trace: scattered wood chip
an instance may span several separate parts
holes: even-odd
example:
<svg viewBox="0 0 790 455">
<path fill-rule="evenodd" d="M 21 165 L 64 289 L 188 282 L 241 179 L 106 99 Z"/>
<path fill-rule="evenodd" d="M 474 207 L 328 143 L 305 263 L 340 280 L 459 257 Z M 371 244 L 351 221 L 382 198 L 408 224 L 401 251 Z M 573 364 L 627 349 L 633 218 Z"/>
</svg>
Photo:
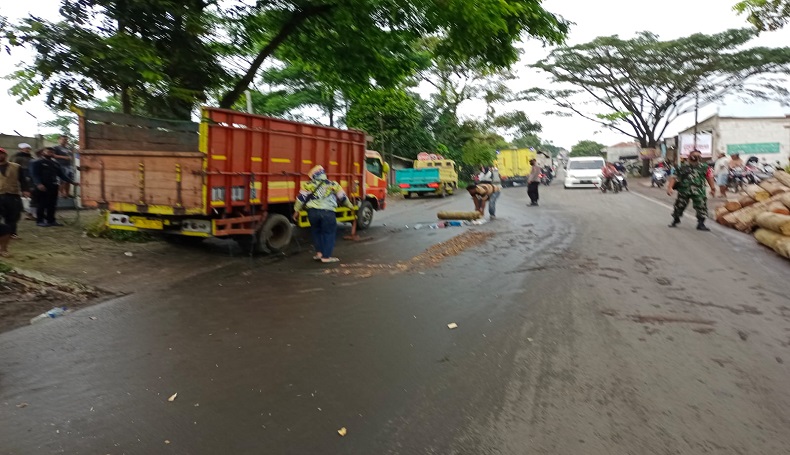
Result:
<svg viewBox="0 0 790 455">
<path fill-rule="evenodd" d="M 450 329 L 455 329 L 459 326 L 455 323 L 450 323 L 446 326 Z"/>
<path fill-rule="evenodd" d="M 167 401 L 172 402 L 176 400 L 178 393 L 175 393 L 167 399 L 169 400 Z"/>
<path fill-rule="evenodd" d="M 28 403 L 21 403 L 16 405 L 17 408 L 24 408 L 28 406 Z"/>
<path fill-rule="evenodd" d="M 97 320 L 97 317 L 93 316 L 90 316 L 89 319 L 92 320 Z"/>
<path fill-rule="evenodd" d="M 342 437 L 346 436 L 347 432 L 347 431 L 346 427 L 343 427 L 338 430 L 338 434 Z"/>
<path fill-rule="evenodd" d="M 164 442 L 165 444 L 169 444 L 172 442 L 169 440 L 165 440 Z"/>
</svg>

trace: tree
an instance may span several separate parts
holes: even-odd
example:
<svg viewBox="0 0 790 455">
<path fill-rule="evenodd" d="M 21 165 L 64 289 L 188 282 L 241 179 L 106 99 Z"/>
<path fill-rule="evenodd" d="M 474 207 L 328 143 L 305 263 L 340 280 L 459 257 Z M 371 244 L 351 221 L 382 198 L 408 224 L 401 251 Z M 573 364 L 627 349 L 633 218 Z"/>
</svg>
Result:
<svg viewBox="0 0 790 455">
<path fill-rule="evenodd" d="M 752 24 L 760 31 L 770 31 L 777 30 L 784 27 L 790 20 L 790 0 L 743 0 L 736 4 L 734 8 L 739 14 L 746 14 L 748 21 Z"/>
<path fill-rule="evenodd" d="M 668 127 L 678 116 L 694 111 L 697 95 L 701 107 L 715 102 L 732 93 L 747 99 L 788 101 L 790 93 L 777 75 L 787 75 L 790 67 L 790 48 L 742 47 L 757 35 L 753 30 L 743 29 L 727 31 L 712 35 L 696 34 L 675 40 L 661 41 L 652 33 L 642 33 L 628 41 L 615 36 L 597 38 L 590 43 L 554 49 L 548 58 L 532 65 L 549 73 L 553 82 L 573 87 L 559 90 L 532 89 L 527 94 L 552 100 L 560 109 L 557 114 L 568 116 L 575 114 L 637 139 L 643 148 L 654 148 Z M 592 105 L 599 106 L 604 112 L 590 112 L 586 107 Z"/>
<path fill-rule="evenodd" d="M 130 113 L 135 104 L 142 105 L 150 115 L 188 119 L 196 103 L 205 101 L 207 92 L 221 83 L 227 74 L 217 61 L 217 53 L 211 49 L 210 38 L 213 32 L 207 10 L 209 3 L 203 0 L 153 0 L 134 2 L 126 0 L 63 0 L 60 12 L 63 20 L 52 23 L 30 15 L 15 29 L 17 44 L 31 47 L 36 53 L 34 61 L 12 75 L 17 82 L 11 91 L 22 101 L 43 93 L 49 106 L 57 110 L 67 109 L 74 105 L 92 101 L 106 91 L 120 98 L 123 112 Z"/>
<path fill-rule="evenodd" d="M 435 147 L 429 132 L 420 126 L 424 116 L 420 111 L 418 98 L 402 89 L 377 89 L 365 93 L 352 100 L 345 121 L 348 127 L 361 129 L 375 136 L 374 146 L 388 155 L 396 154 L 410 158 L 415 158 L 418 153 L 425 151 L 433 151 Z"/>
<path fill-rule="evenodd" d="M 570 157 L 602 156 L 603 156 L 606 146 L 597 142 L 589 140 L 582 140 L 575 145 L 571 148 Z"/>
<path fill-rule="evenodd" d="M 220 101 L 220 107 L 231 107 L 255 79 L 264 62 L 279 52 L 287 58 L 295 56 L 323 71 L 335 74 L 349 84 L 365 86 L 374 81 L 377 86 L 394 87 L 417 68 L 415 44 L 421 36 L 441 36 L 442 44 L 436 48 L 435 53 L 457 62 L 475 62 L 479 65 L 491 68 L 507 67 L 516 62 L 519 56 L 518 43 L 525 33 L 553 44 L 563 42 L 568 30 L 568 23 L 543 9 L 538 0 L 484 0 L 472 3 L 465 0 L 393 1 L 385 0 L 337 0 L 332 2 L 295 0 L 286 0 L 275 2 L 258 2 L 238 9 L 234 38 L 240 38 L 254 50 L 248 69 L 241 74 Z"/>
</svg>

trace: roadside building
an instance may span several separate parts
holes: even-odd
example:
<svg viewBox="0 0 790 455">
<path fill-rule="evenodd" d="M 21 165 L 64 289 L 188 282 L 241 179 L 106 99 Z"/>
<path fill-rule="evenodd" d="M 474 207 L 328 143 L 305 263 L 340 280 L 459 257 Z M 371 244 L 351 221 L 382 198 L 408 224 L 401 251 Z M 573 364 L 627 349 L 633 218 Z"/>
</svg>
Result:
<svg viewBox="0 0 790 455">
<path fill-rule="evenodd" d="M 790 158 L 790 115 L 782 117 L 726 117 L 714 115 L 699 122 L 697 129 L 701 142 L 711 141 L 710 149 L 715 153 L 722 152 L 729 154 L 738 152 L 745 161 L 752 156 L 756 156 L 759 160 L 774 164 L 779 161 L 783 167 L 787 165 Z M 694 130 L 693 126 L 680 132 L 678 138 L 684 136 L 693 138 Z"/>
<path fill-rule="evenodd" d="M 640 144 L 636 142 L 622 142 L 606 148 L 605 150 L 606 156 L 606 160 L 610 162 L 616 162 L 622 160 L 634 160 L 639 158 L 641 150 Z"/>
</svg>

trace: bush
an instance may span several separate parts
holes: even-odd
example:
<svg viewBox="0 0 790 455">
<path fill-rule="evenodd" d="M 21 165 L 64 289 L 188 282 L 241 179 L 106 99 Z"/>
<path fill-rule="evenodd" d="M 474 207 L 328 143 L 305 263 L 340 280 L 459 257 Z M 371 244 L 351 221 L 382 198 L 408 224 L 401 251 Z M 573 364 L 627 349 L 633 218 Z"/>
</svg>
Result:
<svg viewBox="0 0 790 455">
<path fill-rule="evenodd" d="M 13 267 L 8 264 L 4 263 L 5 262 L 0 262 L 0 274 L 7 273 L 13 271 Z"/>
</svg>

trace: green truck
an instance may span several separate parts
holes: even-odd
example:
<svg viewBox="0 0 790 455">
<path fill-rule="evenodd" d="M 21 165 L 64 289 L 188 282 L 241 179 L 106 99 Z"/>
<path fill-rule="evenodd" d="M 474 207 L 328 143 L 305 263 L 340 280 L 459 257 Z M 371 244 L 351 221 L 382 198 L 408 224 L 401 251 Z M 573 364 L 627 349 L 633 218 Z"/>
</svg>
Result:
<svg viewBox="0 0 790 455">
<path fill-rule="evenodd" d="M 438 160 L 415 160 L 413 169 L 401 169 L 396 172 L 396 184 L 400 189 L 405 198 L 409 198 L 415 194 L 422 196 L 426 194 L 433 194 L 442 197 L 453 194 L 457 188 L 458 182 L 458 176 L 455 164 L 452 160 L 436 159 Z"/>
</svg>

